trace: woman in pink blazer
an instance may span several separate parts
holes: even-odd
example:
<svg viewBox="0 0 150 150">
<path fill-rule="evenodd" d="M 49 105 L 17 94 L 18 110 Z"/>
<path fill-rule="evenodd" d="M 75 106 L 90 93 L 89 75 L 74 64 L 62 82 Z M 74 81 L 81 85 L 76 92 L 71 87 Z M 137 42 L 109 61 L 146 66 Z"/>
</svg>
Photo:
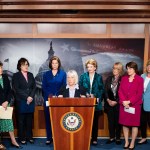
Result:
<svg viewBox="0 0 150 150">
<path fill-rule="evenodd" d="M 121 84 L 120 82 L 119 95 L 120 110 L 119 119 L 119 123 L 123 125 L 123 132 L 125 140 L 125 142 L 124 149 L 128 149 L 133 150 L 135 146 L 135 142 L 138 132 L 138 127 L 140 124 L 141 105 L 142 103 L 143 86 L 143 80 L 140 76 L 136 74 L 138 71 L 138 67 L 136 63 L 134 62 L 130 62 L 126 64 L 127 74 L 126 76 L 122 77 Z M 129 130 L 130 126 L 132 129 L 132 138 L 130 144 L 129 141 Z M 135 111 L 133 110 L 130 111 L 130 109 L 135 109 Z"/>
</svg>

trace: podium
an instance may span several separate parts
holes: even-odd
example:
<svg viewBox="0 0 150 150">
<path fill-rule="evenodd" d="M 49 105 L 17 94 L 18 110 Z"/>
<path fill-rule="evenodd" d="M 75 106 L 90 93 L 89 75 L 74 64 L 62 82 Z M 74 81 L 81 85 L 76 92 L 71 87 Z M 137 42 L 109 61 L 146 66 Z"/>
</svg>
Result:
<svg viewBox="0 0 150 150">
<path fill-rule="evenodd" d="M 53 140 L 54 150 L 62 150 L 60 149 L 69 150 L 90 150 L 90 144 L 91 136 L 93 121 L 94 112 L 96 99 L 94 98 L 49 98 L 49 102 L 50 106 L 49 108 L 50 112 L 51 126 L 52 126 Z"/>
</svg>

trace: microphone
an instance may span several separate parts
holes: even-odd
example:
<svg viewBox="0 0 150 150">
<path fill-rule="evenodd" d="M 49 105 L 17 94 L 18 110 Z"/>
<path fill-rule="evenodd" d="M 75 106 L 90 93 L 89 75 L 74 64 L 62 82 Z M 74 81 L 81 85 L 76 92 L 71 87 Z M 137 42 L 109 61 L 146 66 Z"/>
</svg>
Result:
<svg viewBox="0 0 150 150">
<path fill-rule="evenodd" d="M 58 97 L 59 91 L 60 93 L 61 88 L 55 92 L 54 96 L 51 97 L 55 98 Z"/>
<path fill-rule="evenodd" d="M 49 94 L 48 98 L 54 98 L 59 97 L 56 95 L 60 92 L 61 88 L 60 89 L 56 91 L 54 95 L 53 94 Z M 49 101 L 46 101 L 46 107 L 49 107 Z"/>
</svg>

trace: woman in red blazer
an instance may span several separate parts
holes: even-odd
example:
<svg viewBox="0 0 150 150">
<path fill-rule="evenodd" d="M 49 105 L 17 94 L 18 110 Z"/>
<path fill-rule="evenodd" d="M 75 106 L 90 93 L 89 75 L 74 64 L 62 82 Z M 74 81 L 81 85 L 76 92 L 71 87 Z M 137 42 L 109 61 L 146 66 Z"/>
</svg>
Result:
<svg viewBox="0 0 150 150">
<path fill-rule="evenodd" d="M 119 95 L 120 110 L 119 119 L 119 123 L 123 125 L 123 133 L 125 138 L 125 142 L 124 149 L 130 149 L 130 150 L 134 149 L 135 143 L 136 138 L 138 133 L 138 127 L 140 124 L 141 105 L 142 103 L 143 85 L 143 79 L 138 74 L 137 76 L 138 68 L 138 67 L 136 63 L 134 62 L 130 62 L 126 64 L 127 74 L 126 76 L 122 77 L 121 84 L 120 82 Z M 129 130 L 130 126 L 132 129 L 132 138 L 130 144 L 129 141 Z M 131 110 L 132 108 L 135 109 L 135 112 Z"/>
</svg>

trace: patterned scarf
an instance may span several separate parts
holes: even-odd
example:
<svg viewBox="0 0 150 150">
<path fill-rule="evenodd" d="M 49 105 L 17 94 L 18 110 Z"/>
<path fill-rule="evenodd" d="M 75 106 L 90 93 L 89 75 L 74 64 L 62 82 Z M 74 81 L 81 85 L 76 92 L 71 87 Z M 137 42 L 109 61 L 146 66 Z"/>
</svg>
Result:
<svg viewBox="0 0 150 150">
<path fill-rule="evenodd" d="M 112 91 L 114 95 L 114 97 L 116 97 L 117 89 L 119 78 L 119 77 L 115 78 L 112 78 L 111 87 Z"/>
</svg>

